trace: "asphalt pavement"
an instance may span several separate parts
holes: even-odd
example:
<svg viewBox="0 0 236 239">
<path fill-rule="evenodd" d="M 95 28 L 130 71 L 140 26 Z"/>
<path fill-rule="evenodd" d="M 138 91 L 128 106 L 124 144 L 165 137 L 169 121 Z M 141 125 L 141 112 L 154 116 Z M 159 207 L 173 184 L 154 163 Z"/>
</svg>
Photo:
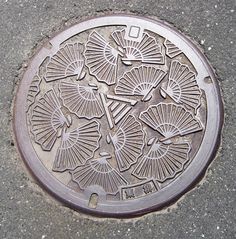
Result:
<svg viewBox="0 0 236 239">
<path fill-rule="evenodd" d="M 150 1 L 132 0 L 128 1 L 96 0 L 73 1 L 69 0 L 50 0 L 46 1 L 36 0 L 0 0 L 0 113 L 1 117 L 0 138 L 0 238 L 48 239 L 79 238 L 157 238 L 162 239 L 222 238 L 227 239 L 236 238 L 236 146 L 236 81 L 235 60 L 236 56 L 235 45 L 236 41 L 235 32 L 235 0 L 207 0 L 194 1 L 190 0 L 156 0 Z M 209 167 L 205 176 L 198 185 L 184 196 L 176 203 L 167 209 L 138 218 L 132 219 L 103 219 L 89 216 L 69 209 L 53 199 L 38 186 L 25 167 L 16 150 L 12 136 L 12 102 L 14 98 L 15 91 L 29 60 L 40 46 L 61 29 L 88 17 L 108 14 L 114 12 L 133 13 L 139 15 L 162 19 L 172 24 L 198 44 L 205 54 L 215 69 L 221 86 L 224 101 L 225 117 L 221 148 L 215 159 Z"/>
</svg>

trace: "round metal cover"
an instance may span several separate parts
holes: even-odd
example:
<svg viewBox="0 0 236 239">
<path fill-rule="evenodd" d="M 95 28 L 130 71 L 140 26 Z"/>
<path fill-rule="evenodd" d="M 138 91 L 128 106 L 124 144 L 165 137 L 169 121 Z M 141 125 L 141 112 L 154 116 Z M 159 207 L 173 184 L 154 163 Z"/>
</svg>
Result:
<svg viewBox="0 0 236 239">
<path fill-rule="evenodd" d="M 213 158 L 219 145 L 222 122 L 222 105 L 218 85 L 212 69 L 204 56 L 190 40 L 167 24 L 163 22 L 140 17 L 123 15 L 112 15 L 87 20 L 68 28 L 51 39 L 49 43 L 40 49 L 30 63 L 19 86 L 15 103 L 14 118 L 14 129 L 17 145 L 21 155 L 33 174 L 48 191 L 71 207 L 93 214 L 118 217 L 139 215 L 162 208 L 175 200 L 188 190 L 205 171 L 207 166 Z"/>
</svg>

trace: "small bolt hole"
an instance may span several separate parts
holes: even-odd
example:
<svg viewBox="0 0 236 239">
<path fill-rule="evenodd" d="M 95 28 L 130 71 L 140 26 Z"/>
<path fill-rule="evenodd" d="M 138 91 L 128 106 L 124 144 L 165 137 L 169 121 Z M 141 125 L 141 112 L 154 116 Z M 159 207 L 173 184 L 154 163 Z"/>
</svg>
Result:
<svg viewBox="0 0 236 239">
<path fill-rule="evenodd" d="M 212 80 L 211 77 L 205 77 L 204 80 L 207 84 L 210 84 L 214 82 Z"/>
<path fill-rule="evenodd" d="M 94 193 L 92 194 L 91 194 L 88 205 L 88 207 L 92 208 L 96 208 L 97 207 L 98 199 L 98 194 Z"/>
</svg>

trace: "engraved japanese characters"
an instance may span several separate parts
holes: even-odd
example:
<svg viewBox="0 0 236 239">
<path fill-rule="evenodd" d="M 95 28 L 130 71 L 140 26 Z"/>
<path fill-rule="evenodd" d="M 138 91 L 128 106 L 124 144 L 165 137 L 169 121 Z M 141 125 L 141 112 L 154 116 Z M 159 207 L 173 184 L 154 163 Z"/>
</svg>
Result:
<svg viewBox="0 0 236 239">
<path fill-rule="evenodd" d="M 170 41 L 138 25 L 130 26 L 113 26 L 102 28 L 90 29 L 75 35 L 61 43 L 56 50 L 43 60 L 29 87 L 25 109 L 32 144 L 39 156 L 44 155 L 42 162 L 55 177 L 64 184 L 77 192 L 85 192 L 88 201 L 90 194 L 105 195 L 106 200 L 117 201 L 132 200 L 154 194 L 162 193 L 162 189 L 172 183 L 191 163 L 200 145 L 196 143 L 204 134 L 205 122 L 204 93 L 200 87 L 197 79 L 198 73 L 183 52 Z M 200 110 L 203 116 L 199 115 Z"/>
</svg>

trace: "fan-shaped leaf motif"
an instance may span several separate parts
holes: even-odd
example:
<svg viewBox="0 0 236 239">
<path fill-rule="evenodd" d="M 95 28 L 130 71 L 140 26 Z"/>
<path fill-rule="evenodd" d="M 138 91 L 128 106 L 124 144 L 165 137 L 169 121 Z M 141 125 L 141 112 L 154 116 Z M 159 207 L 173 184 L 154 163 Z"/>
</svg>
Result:
<svg viewBox="0 0 236 239">
<path fill-rule="evenodd" d="M 187 65 L 182 64 L 178 61 L 172 61 L 171 64 L 169 75 L 169 79 L 168 84 L 166 89 L 162 88 L 161 90 L 165 93 L 169 95 L 176 103 L 180 103 L 184 104 L 189 107 L 193 108 L 196 112 L 197 109 L 200 105 L 201 95 L 201 91 L 197 83 L 195 73 L 191 71 Z"/>
<path fill-rule="evenodd" d="M 123 63 L 128 65 L 132 64 L 129 62 L 136 61 L 140 61 L 144 63 L 163 64 L 164 64 L 164 57 L 161 52 L 161 47 L 157 42 L 155 38 L 151 36 L 147 33 L 143 33 L 143 36 L 140 42 L 125 39 L 125 29 L 121 29 L 123 30 L 118 30 L 113 32 L 112 34 L 112 38 L 114 39 L 118 46 L 122 47 L 124 52 L 125 57 L 122 58 Z"/>
<path fill-rule="evenodd" d="M 111 138 L 115 151 L 115 154 L 118 166 L 120 171 L 124 171 L 128 169 L 134 164 L 137 162 L 138 157 L 142 155 L 142 151 L 144 144 L 144 132 L 143 132 L 141 124 L 136 120 L 134 116 L 130 115 L 127 116 L 122 122 L 117 131 Z"/>
<path fill-rule="evenodd" d="M 57 152 L 53 166 L 53 171 L 59 171 L 72 170 L 79 166 L 85 164 L 87 160 L 93 157 L 95 151 L 99 146 L 99 140 L 101 136 L 99 129 L 99 123 L 96 121 L 91 121 L 70 132 L 63 132 L 61 144 Z"/>
<path fill-rule="evenodd" d="M 70 76 L 78 75 L 77 76 L 78 79 L 82 79 L 86 73 L 82 72 L 84 65 L 84 58 L 82 53 L 83 53 L 84 48 L 82 44 L 77 42 L 75 43 L 67 43 L 66 45 L 59 49 L 59 50 L 56 54 L 52 56 L 46 68 L 46 72 L 45 79 L 48 82 L 61 79 Z"/>
<path fill-rule="evenodd" d="M 34 107 L 32 112 L 32 116 L 30 120 L 31 122 L 31 130 L 34 135 L 36 142 L 40 144 L 43 150 L 49 151 L 52 147 L 56 141 L 59 129 L 63 127 L 66 123 L 68 127 L 70 123 L 64 115 L 61 110 L 61 106 L 59 101 L 54 91 L 55 90 L 50 90 L 45 93 L 44 97 L 39 100 Z"/>
<path fill-rule="evenodd" d="M 37 74 L 33 79 L 29 87 L 28 94 L 27 94 L 26 111 L 27 112 L 32 104 L 35 102 L 35 98 L 38 94 L 40 91 L 40 87 L 41 79 Z"/>
<path fill-rule="evenodd" d="M 72 172 L 72 180 L 76 182 L 77 182 L 80 187 L 80 188 L 85 189 L 90 186 L 94 186 L 96 185 L 102 187 L 106 193 L 115 194 L 119 191 L 119 187 L 127 184 L 127 181 L 108 163 L 106 157 L 100 157 L 102 158 L 95 159 L 90 161 L 90 160 L 83 166 L 78 168 Z"/>
<path fill-rule="evenodd" d="M 117 61 L 119 52 L 114 48 L 99 34 L 95 31 L 93 31 L 90 35 L 86 44 L 85 59 L 86 57 L 86 65 L 88 66 L 90 73 L 96 77 L 98 81 L 104 82 L 108 85 L 111 85 L 116 83 L 117 68 Z"/>
<path fill-rule="evenodd" d="M 110 128 L 111 130 L 114 126 L 115 123 L 116 124 L 118 124 L 127 114 L 132 108 L 130 105 L 134 106 L 137 102 L 136 100 L 133 100 L 117 96 L 111 95 L 106 95 L 106 98 L 105 95 L 102 93 L 100 93 L 100 98 L 102 102 L 105 111 L 106 117 Z M 112 118 L 114 119 L 114 123 L 113 125 L 113 121 Z M 106 99 L 107 97 L 108 101 Z"/>
<path fill-rule="evenodd" d="M 60 96 L 63 100 L 63 104 L 68 108 L 70 112 L 74 113 L 79 117 L 83 117 L 89 119 L 96 118 L 100 118 L 104 114 L 103 111 L 102 107 L 99 101 L 95 95 L 94 92 L 93 88 L 89 86 L 82 86 L 78 84 L 72 83 L 62 82 L 59 87 L 60 91 Z"/>
<path fill-rule="evenodd" d="M 202 130 L 202 125 L 198 119 L 189 111 L 188 111 L 182 106 L 171 103 L 167 104 L 168 103 L 159 103 L 161 104 L 149 106 L 148 110 L 141 112 L 141 113 L 139 118 L 145 123 L 152 128 L 157 131 L 165 137 L 162 141 L 175 136 L 181 135 L 181 136 L 192 133 Z"/>
<path fill-rule="evenodd" d="M 182 51 L 171 42 L 170 41 L 166 39 L 164 43 L 164 44 L 166 48 L 166 55 L 170 57 L 171 58 L 173 58 L 178 55 L 182 53 Z"/>
<path fill-rule="evenodd" d="M 143 157 L 135 168 L 132 174 L 141 179 L 152 178 L 156 179 L 160 182 L 164 182 L 166 180 L 174 177 L 177 173 L 182 171 L 185 164 L 189 159 L 188 154 L 190 150 L 190 145 L 187 143 L 165 144 L 159 142 L 155 142 L 151 147 L 148 153 Z"/>
<path fill-rule="evenodd" d="M 116 94 L 125 95 L 134 95 L 143 96 L 143 100 L 148 99 L 150 94 L 153 89 L 154 88 L 158 86 L 158 85 L 164 77 L 166 73 L 162 70 L 151 66 L 141 66 L 139 67 L 135 67 L 129 71 L 125 73 L 121 79 L 119 79 L 118 83 L 115 89 Z"/>
</svg>

